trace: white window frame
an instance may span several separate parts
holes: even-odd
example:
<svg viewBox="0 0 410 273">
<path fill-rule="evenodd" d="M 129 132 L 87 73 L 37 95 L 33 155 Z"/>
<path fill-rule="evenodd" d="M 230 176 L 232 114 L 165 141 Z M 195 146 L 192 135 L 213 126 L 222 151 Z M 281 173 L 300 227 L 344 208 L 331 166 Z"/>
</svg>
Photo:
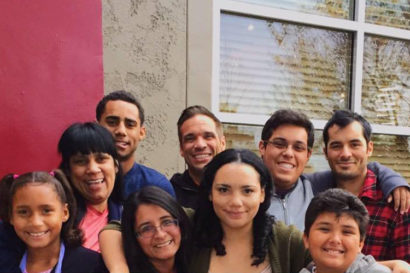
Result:
<svg viewBox="0 0 410 273">
<path fill-rule="evenodd" d="M 187 105 L 200 104 L 210 108 L 217 117 L 223 122 L 237 124 L 263 125 L 269 117 L 269 115 L 230 113 L 219 112 L 219 84 L 220 16 L 224 11 L 249 16 L 254 16 L 294 23 L 328 28 L 334 30 L 348 31 L 353 33 L 353 49 L 351 104 L 351 110 L 361 113 L 362 77 L 364 38 L 365 34 L 404 40 L 410 40 L 410 31 L 401 29 L 366 23 L 365 18 L 365 0 L 356 1 L 354 20 L 340 19 L 275 8 L 232 0 L 188 0 L 187 49 L 188 53 L 187 60 Z M 378 134 L 401 135 L 410 135 L 410 127 L 372 124 L 373 132 Z M 323 129 L 327 120 L 313 120 L 312 121 L 316 129 Z"/>
</svg>

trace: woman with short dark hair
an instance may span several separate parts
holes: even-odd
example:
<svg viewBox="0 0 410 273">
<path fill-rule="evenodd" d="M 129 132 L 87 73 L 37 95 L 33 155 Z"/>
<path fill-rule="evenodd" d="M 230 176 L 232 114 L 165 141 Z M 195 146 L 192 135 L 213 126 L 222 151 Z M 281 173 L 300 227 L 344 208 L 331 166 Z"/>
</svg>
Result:
<svg viewBox="0 0 410 273">
<path fill-rule="evenodd" d="M 78 204 L 78 211 L 75 222 L 84 233 L 84 247 L 99 251 L 98 235 L 101 229 L 111 220 L 119 220 L 121 216 L 122 204 L 122 173 L 118 158 L 114 140 L 110 132 L 100 125 L 94 122 L 86 122 L 84 123 L 75 123 L 68 127 L 63 133 L 58 144 L 58 150 L 62 157 L 60 167 L 68 177 Z"/>
</svg>

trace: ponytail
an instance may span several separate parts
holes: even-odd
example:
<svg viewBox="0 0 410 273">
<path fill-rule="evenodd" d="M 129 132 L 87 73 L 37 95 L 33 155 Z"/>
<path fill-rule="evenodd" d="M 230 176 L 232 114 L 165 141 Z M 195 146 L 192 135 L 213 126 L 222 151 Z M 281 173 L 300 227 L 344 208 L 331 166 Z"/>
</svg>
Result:
<svg viewBox="0 0 410 273">
<path fill-rule="evenodd" d="M 66 202 L 68 206 L 69 212 L 70 214 L 68 220 L 63 224 L 61 232 L 62 239 L 64 240 L 66 247 L 76 247 L 81 245 L 83 240 L 83 234 L 82 230 L 74 226 L 74 222 L 77 214 L 77 205 L 76 200 L 74 196 L 72 188 L 66 176 L 63 171 L 59 169 L 53 170 L 54 176 L 61 184 L 64 190 L 66 197 Z"/>
</svg>

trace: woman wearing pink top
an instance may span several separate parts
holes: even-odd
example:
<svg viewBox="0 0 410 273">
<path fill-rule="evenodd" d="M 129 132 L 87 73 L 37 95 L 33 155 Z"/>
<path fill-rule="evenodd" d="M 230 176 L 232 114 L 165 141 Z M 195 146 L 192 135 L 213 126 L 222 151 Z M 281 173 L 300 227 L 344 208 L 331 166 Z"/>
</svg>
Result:
<svg viewBox="0 0 410 273">
<path fill-rule="evenodd" d="M 110 220 L 119 220 L 121 215 L 122 205 L 122 174 L 114 141 L 110 132 L 103 127 L 93 122 L 87 122 L 85 123 L 76 123 L 68 127 L 61 136 L 58 146 L 58 150 L 62 157 L 60 167 L 68 177 L 74 192 L 79 208 L 75 223 L 84 233 L 84 241 L 83 246 L 99 252 L 98 233 Z"/>
</svg>

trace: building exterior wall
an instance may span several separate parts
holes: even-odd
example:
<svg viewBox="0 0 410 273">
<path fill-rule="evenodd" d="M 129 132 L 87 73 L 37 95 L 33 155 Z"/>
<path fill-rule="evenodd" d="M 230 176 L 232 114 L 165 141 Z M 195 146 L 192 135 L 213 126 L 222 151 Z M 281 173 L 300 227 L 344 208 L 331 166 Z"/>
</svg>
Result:
<svg viewBox="0 0 410 273">
<path fill-rule="evenodd" d="M 104 90 L 106 94 L 116 89 L 125 89 L 134 93 L 139 97 L 146 111 L 147 138 L 139 145 L 136 161 L 161 171 L 169 177 L 175 172 L 183 170 L 185 166 L 179 151 L 176 124 L 178 116 L 187 105 L 202 104 L 214 112 L 225 124 L 224 128 L 228 138 L 228 147 L 241 147 L 242 136 L 237 136 L 243 125 L 252 125 L 251 129 L 245 129 L 247 138 L 252 138 L 258 143 L 260 128 L 269 116 L 271 103 L 268 102 L 266 115 L 232 113 L 220 107 L 220 74 L 221 12 L 243 14 L 240 16 L 260 16 L 297 25 L 314 25 L 334 31 L 355 32 L 357 36 L 363 37 L 368 34 L 377 36 L 399 38 L 408 43 L 409 30 L 386 28 L 367 24 L 365 30 L 355 25 L 357 20 L 364 21 L 365 5 L 359 5 L 360 15 L 348 22 L 348 28 L 339 20 L 324 16 L 318 17 L 307 13 L 290 11 L 284 9 L 261 7 L 254 3 L 259 1 L 184 0 L 103 0 Z M 410 171 L 406 164 L 409 153 L 409 127 L 387 126 L 371 121 L 375 133 L 379 134 L 377 147 L 381 150 L 370 160 L 376 160 L 394 169 L 410 180 Z M 352 52 L 346 54 L 348 60 L 353 60 L 354 83 L 338 88 L 347 94 L 346 98 L 354 97 L 350 102 L 352 110 L 358 112 L 362 111 L 361 91 L 362 87 L 362 71 L 354 67 L 362 67 L 361 59 L 364 51 L 364 39 L 354 39 L 360 42 L 354 46 L 356 50 L 352 59 Z M 320 147 L 317 147 L 317 151 L 310 161 L 309 172 L 329 168 Z M 345 108 L 349 104 L 345 99 L 342 106 L 329 106 L 327 115 L 318 117 L 308 113 L 318 131 L 322 129 L 331 111 L 336 108 Z M 295 103 L 283 103 L 275 99 L 281 107 L 295 107 Z M 386 159 L 384 154 L 398 154 L 397 158 Z M 245 105 L 254 100 L 253 96 L 243 101 Z M 302 103 L 302 110 L 307 105 L 316 106 L 316 103 Z M 254 143 L 246 141 L 247 147 L 252 149 Z M 316 90 L 309 85 L 309 91 Z M 272 105 L 272 111 L 279 107 Z M 276 2 L 266 1 L 275 6 Z M 323 113 L 322 107 L 317 111 Z M 385 138 L 390 141 L 386 144 Z"/>
<path fill-rule="evenodd" d="M 153 168 L 163 173 L 168 177 L 177 171 L 184 171 L 184 162 L 179 153 L 179 144 L 177 134 L 176 122 L 181 112 L 186 106 L 186 15 L 187 5 L 186 0 L 102 0 L 102 19 L 104 63 L 104 90 L 105 94 L 115 90 L 124 89 L 131 92 L 137 96 L 145 109 L 146 119 L 147 136 L 138 146 L 136 161 Z"/>
</svg>

